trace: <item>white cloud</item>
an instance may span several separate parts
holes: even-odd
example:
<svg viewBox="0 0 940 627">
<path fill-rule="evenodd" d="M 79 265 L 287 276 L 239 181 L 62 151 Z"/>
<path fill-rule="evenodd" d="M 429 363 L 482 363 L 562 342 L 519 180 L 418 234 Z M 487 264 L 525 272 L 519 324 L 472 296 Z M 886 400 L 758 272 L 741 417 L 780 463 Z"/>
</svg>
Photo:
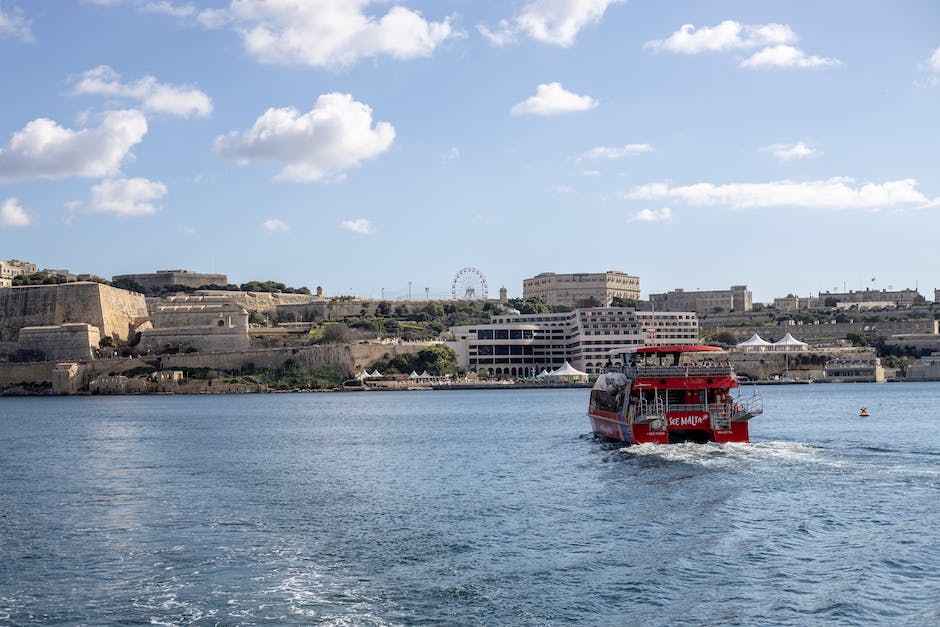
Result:
<svg viewBox="0 0 940 627">
<path fill-rule="evenodd" d="M 934 50 L 927 63 L 929 67 L 933 72 L 940 73 L 940 46 Z"/>
<path fill-rule="evenodd" d="M 108 213 L 124 217 L 131 217 L 155 214 L 160 208 L 152 203 L 167 194 L 167 188 L 165 184 L 159 181 L 153 181 L 143 178 L 107 179 L 92 187 L 91 200 L 85 209 L 92 213 Z"/>
<path fill-rule="evenodd" d="M 28 43 L 34 42 L 34 38 L 30 28 L 30 23 L 18 10 L 6 11 L 0 5 L 0 40 L 9 37 L 15 38 Z"/>
<path fill-rule="evenodd" d="M 516 17 L 509 20 L 501 20 L 497 31 L 482 25 L 477 26 L 478 31 L 492 44 L 501 46 L 514 41 L 517 34 L 522 34 L 541 42 L 567 47 L 573 45 L 576 37 L 581 29 L 588 25 L 600 22 L 609 6 L 620 3 L 626 0 L 533 0 L 524 6 Z"/>
<path fill-rule="evenodd" d="M 441 158 L 442 162 L 446 163 L 450 163 L 455 161 L 460 158 L 460 150 L 456 147 L 451 147 L 448 151 L 443 154 Z"/>
<path fill-rule="evenodd" d="M 160 83 L 152 76 L 147 76 L 132 83 L 121 83 L 120 75 L 108 66 L 102 65 L 83 73 L 73 89 L 75 94 L 94 94 L 111 96 L 136 100 L 145 111 L 188 117 L 194 115 L 205 117 L 210 115 L 213 108 L 211 100 L 203 91 L 190 87 L 183 87 Z"/>
<path fill-rule="evenodd" d="M 842 66 L 842 62 L 837 59 L 808 55 L 800 49 L 787 45 L 778 45 L 765 48 L 755 53 L 750 57 L 741 62 L 742 67 L 751 68 L 778 67 L 817 68 Z"/>
<path fill-rule="evenodd" d="M 198 232 L 196 228 L 190 225 L 182 225 L 178 227 L 177 231 L 183 235 L 192 236 L 196 235 Z"/>
<path fill-rule="evenodd" d="M 568 185 L 562 184 L 554 187 L 552 191 L 557 195 L 566 195 L 571 194 L 575 191 L 573 187 Z"/>
<path fill-rule="evenodd" d="M 13 134 L 7 147 L 0 149 L 0 180 L 19 180 L 37 178 L 59 179 L 72 176 L 85 177 L 103 177 L 115 174 L 133 146 L 140 142 L 147 133 L 147 123 L 143 114 L 134 110 L 106 112 L 99 128 L 85 129 L 77 131 L 65 128 L 46 118 L 39 118 L 30 122 L 21 130 Z"/>
<path fill-rule="evenodd" d="M 820 154 L 817 149 L 801 141 L 794 144 L 775 144 L 763 147 L 760 151 L 769 152 L 781 161 L 787 161 L 814 157 Z"/>
<path fill-rule="evenodd" d="M 923 87 L 930 88 L 940 85 L 940 47 L 937 47 L 925 61 L 919 64 L 919 68 L 922 74 L 920 78 L 916 79 L 913 84 L 917 87 Z"/>
<path fill-rule="evenodd" d="M 583 153 L 577 160 L 614 159 L 618 159 L 643 153 L 650 152 L 653 148 L 648 144 L 629 144 L 619 147 L 610 147 L 600 146 L 592 148 Z"/>
<path fill-rule="evenodd" d="M 914 179 L 904 179 L 877 184 L 871 183 L 856 185 L 854 179 L 847 177 L 837 177 L 832 179 L 802 182 L 787 180 L 764 183 L 734 183 L 719 185 L 708 183 L 671 187 L 665 183 L 656 183 L 635 187 L 624 195 L 628 199 L 652 200 L 677 199 L 690 205 L 707 206 L 722 206 L 734 209 L 753 209 L 775 207 L 799 207 L 824 210 L 854 209 L 873 210 L 892 208 L 912 208 L 929 202 L 926 196 L 916 189 L 918 182 Z"/>
<path fill-rule="evenodd" d="M 31 217 L 28 212 L 19 202 L 17 198 L 11 197 L 0 203 L 0 227 L 24 227 L 31 226 L 33 222 Z"/>
<path fill-rule="evenodd" d="M 350 94 L 332 93 L 319 96 L 312 110 L 303 114 L 294 108 L 269 109 L 257 119 L 251 128 L 243 132 L 234 131 L 215 140 L 215 150 L 221 155 L 243 162 L 257 160 L 274 161 L 285 166 L 275 178 L 286 181 L 315 181 L 331 178 L 342 178 L 343 171 L 386 152 L 393 142 L 395 135 L 394 127 L 386 122 L 378 122 L 373 127 L 372 110 L 368 105 L 355 101 Z"/>
<path fill-rule="evenodd" d="M 794 42 L 798 38 L 788 25 L 772 23 L 761 25 L 744 25 L 732 20 L 726 20 L 714 27 L 704 27 L 697 29 L 693 24 L 684 24 L 666 39 L 647 42 L 643 47 L 655 50 L 664 50 L 676 53 L 693 54 L 709 51 L 724 51 L 749 48 Z"/>
<path fill-rule="evenodd" d="M 665 207 L 659 210 L 653 210 L 646 208 L 639 211 L 632 215 L 628 220 L 628 222 L 664 222 L 672 220 L 672 211 L 670 207 Z"/>
<path fill-rule="evenodd" d="M 341 222 L 341 227 L 354 233 L 365 234 L 371 234 L 373 231 L 373 226 L 369 219 L 361 218 L 358 219 L 346 220 Z"/>
<path fill-rule="evenodd" d="M 184 4 L 180 5 L 164 0 L 159 1 L 148 2 L 141 8 L 146 12 L 159 13 L 178 18 L 184 18 L 196 15 L 196 8 L 190 4 Z"/>
<path fill-rule="evenodd" d="M 582 175 L 586 177 L 600 177 L 601 175 L 600 171 L 596 170 L 584 170 L 586 171 L 582 171 Z"/>
<path fill-rule="evenodd" d="M 288 224 L 279 219 L 268 219 L 261 223 L 261 227 L 266 230 L 273 233 L 276 232 L 288 232 L 292 229 Z"/>
<path fill-rule="evenodd" d="M 321 0 L 302 2 L 295 0 L 232 0 L 227 8 L 203 10 L 197 17 L 200 22 L 209 28 L 231 27 L 242 36 L 245 48 L 253 57 L 264 63 L 299 64 L 337 68 L 351 65 L 363 58 L 385 55 L 400 59 L 430 56 L 443 41 L 456 35 L 448 17 L 439 22 L 431 22 L 423 18 L 420 13 L 397 5 L 380 17 L 365 14 L 365 10 L 372 4 L 383 4 L 378 0 Z"/>
<path fill-rule="evenodd" d="M 539 84 L 535 95 L 513 106 L 511 110 L 512 115 L 524 115 L 528 114 L 545 115 L 552 115 L 590 110 L 597 106 L 597 101 L 588 96 L 581 96 L 564 89 L 560 83 L 554 82 L 547 84 Z"/>
<path fill-rule="evenodd" d="M 840 60 L 810 55 L 791 45 L 799 39 L 789 25 L 773 23 L 758 25 L 747 25 L 731 20 L 725 20 L 716 26 L 697 28 L 691 24 L 685 24 L 665 39 L 648 41 L 643 47 L 656 51 L 666 51 L 683 54 L 697 54 L 705 52 L 721 52 L 762 48 L 740 63 L 745 68 L 783 67 L 815 68 L 820 67 L 836 67 L 842 65 Z"/>
</svg>

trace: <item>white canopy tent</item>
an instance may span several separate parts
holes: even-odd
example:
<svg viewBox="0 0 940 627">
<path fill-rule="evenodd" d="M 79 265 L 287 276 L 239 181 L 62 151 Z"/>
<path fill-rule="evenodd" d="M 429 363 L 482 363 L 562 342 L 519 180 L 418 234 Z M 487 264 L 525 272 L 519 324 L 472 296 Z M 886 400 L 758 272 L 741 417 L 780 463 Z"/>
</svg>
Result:
<svg viewBox="0 0 940 627">
<path fill-rule="evenodd" d="M 417 374 L 416 371 L 413 370 L 411 374 L 409 375 L 409 379 L 416 379 L 420 378 L 420 375 Z"/>
<path fill-rule="evenodd" d="M 588 374 L 573 368 L 566 360 L 562 366 L 544 377 L 547 379 L 572 382 L 588 380 Z"/>
<path fill-rule="evenodd" d="M 756 332 L 747 340 L 739 343 L 735 347 L 744 350 L 763 351 L 775 345 L 773 343 L 763 339 Z"/>
<path fill-rule="evenodd" d="M 773 344 L 774 350 L 793 351 L 797 351 L 806 350 L 809 345 L 796 339 L 788 332 L 782 339 Z"/>
</svg>

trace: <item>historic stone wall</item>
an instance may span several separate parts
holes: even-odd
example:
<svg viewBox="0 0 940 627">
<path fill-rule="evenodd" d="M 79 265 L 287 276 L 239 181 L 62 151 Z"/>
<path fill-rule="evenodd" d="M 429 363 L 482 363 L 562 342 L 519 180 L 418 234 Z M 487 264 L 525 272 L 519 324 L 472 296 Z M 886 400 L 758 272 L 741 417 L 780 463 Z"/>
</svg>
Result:
<svg viewBox="0 0 940 627">
<path fill-rule="evenodd" d="M 18 350 L 35 356 L 35 361 L 57 361 L 93 359 L 101 337 L 97 327 L 84 323 L 70 323 L 65 325 L 34 327 L 25 327 L 20 329 L 17 346 Z"/>
<path fill-rule="evenodd" d="M 235 329 L 228 327 L 207 326 L 203 327 L 172 328 L 150 329 L 142 332 L 139 347 L 149 348 L 155 352 L 160 352 L 169 344 L 176 345 L 181 352 L 191 349 L 204 353 L 221 353 L 234 351 L 245 350 L 249 348 L 249 337 L 246 329 Z"/>
<path fill-rule="evenodd" d="M 244 308 L 249 311 L 272 312 L 280 305 L 303 305 L 318 302 L 328 302 L 327 300 L 313 295 L 260 292 L 250 292 L 215 290 L 198 290 L 190 296 L 177 296 L 167 300 L 167 304 L 183 304 L 187 298 L 195 300 L 201 296 L 225 299 Z"/>
<path fill-rule="evenodd" d="M 21 328 L 29 326 L 51 326 L 72 323 L 86 323 L 97 327 L 101 336 L 111 336 L 122 341 L 128 338 L 131 325 L 136 319 L 148 316 L 145 300 L 142 295 L 93 282 L 79 282 L 70 284 L 13 287 L 0 290 L 0 341 L 16 341 Z"/>
</svg>

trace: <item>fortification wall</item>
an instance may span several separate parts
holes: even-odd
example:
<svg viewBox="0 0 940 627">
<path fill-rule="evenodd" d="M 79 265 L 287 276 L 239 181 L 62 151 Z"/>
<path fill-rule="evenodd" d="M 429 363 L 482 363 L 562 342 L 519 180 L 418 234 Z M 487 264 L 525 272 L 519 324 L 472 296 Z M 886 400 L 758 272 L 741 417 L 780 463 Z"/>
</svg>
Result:
<svg viewBox="0 0 940 627">
<path fill-rule="evenodd" d="M 97 327 L 84 323 L 71 323 L 62 325 L 39 327 L 25 327 L 20 330 L 17 346 L 18 350 L 35 355 L 38 361 L 57 361 L 93 359 L 101 337 Z"/>
<path fill-rule="evenodd" d="M 259 292 L 250 292 L 215 290 L 197 290 L 191 297 L 207 296 L 216 297 L 225 297 L 228 301 L 243 307 L 248 311 L 273 312 L 280 305 L 303 305 L 327 300 L 313 295 Z M 181 297 L 176 297 L 173 301 L 183 304 L 177 300 Z M 170 301 L 165 304 L 172 304 Z"/>
<path fill-rule="evenodd" d="M 238 328 L 247 334 L 248 324 L 248 313 L 241 307 L 233 303 L 214 303 L 210 304 L 163 305 L 154 310 L 151 316 L 154 328 L 159 329 L 164 329 L 186 327 L 220 327 Z"/>
<path fill-rule="evenodd" d="M 99 284 L 95 284 L 99 290 L 103 323 L 102 336 L 109 335 L 120 341 L 126 341 L 131 335 L 130 331 L 135 319 L 148 317 L 148 312 L 145 298 L 138 293 Z M 137 327 L 137 331 L 145 330 L 151 327 L 150 322 L 145 322 Z"/>
<path fill-rule="evenodd" d="M 825 363 L 829 360 L 838 358 L 853 359 L 874 358 L 876 354 L 874 349 L 862 348 L 844 348 L 801 351 L 731 351 L 727 353 L 729 361 L 733 364 L 737 374 L 747 376 L 753 379 L 769 379 L 775 376 L 784 376 L 788 371 L 791 378 L 806 380 L 812 377 L 821 378 L 824 374 Z"/>
<path fill-rule="evenodd" d="M 333 364 L 345 367 L 352 373 L 350 353 L 346 346 L 319 346 L 249 350 L 225 353 L 207 354 L 192 353 L 188 354 L 164 355 L 157 357 L 160 369 L 206 368 L 229 371 L 263 369 L 284 369 L 290 367 L 314 367 L 327 364 Z"/>
<path fill-rule="evenodd" d="M 826 339 L 845 338 L 849 334 L 870 335 L 884 337 L 903 334 L 929 334 L 936 335 L 938 331 L 938 320 L 905 320 L 897 321 L 859 322 L 827 324 L 786 324 L 770 326 L 747 326 L 715 327 L 713 331 L 731 333 L 740 341 L 748 339 L 753 333 L 757 333 L 766 340 L 779 340 L 788 332 L 801 341 L 807 341 L 817 339 Z"/>
<path fill-rule="evenodd" d="M 16 341 L 21 328 L 29 326 L 51 326 L 72 323 L 86 323 L 97 327 L 101 336 L 109 335 L 120 340 L 126 340 L 134 318 L 147 316 L 146 304 L 142 295 L 92 282 L 79 282 L 70 284 L 13 287 L 0 290 L 0 341 Z"/>
<path fill-rule="evenodd" d="M 140 345 L 149 348 L 154 351 L 160 351 L 168 344 L 178 346 L 180 351 L 191 349 L 204 353 L 222 353 L 234 351 L 245 350 L 249 348 L 249 338 L 246 327 L 241 329 L 235 329 L 227 327 L 199 327 L 150 329 L 142 332 Z"/>
</svg>

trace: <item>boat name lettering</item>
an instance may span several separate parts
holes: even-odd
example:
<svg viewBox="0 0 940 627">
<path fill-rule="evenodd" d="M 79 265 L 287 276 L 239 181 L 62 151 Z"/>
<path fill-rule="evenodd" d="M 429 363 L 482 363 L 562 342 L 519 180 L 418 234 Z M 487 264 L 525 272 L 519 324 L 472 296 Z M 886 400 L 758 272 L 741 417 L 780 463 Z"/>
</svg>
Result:
<svg viewBox="0 0 940 627">
<path fill-rule="evenodd" d="M 674 417 L 668 418 L 668 427 L 695 427 L 707 423 L 709 419 L 709 417 L 706 413 L 702 415 L 693 415 Z"/>
</svg>

